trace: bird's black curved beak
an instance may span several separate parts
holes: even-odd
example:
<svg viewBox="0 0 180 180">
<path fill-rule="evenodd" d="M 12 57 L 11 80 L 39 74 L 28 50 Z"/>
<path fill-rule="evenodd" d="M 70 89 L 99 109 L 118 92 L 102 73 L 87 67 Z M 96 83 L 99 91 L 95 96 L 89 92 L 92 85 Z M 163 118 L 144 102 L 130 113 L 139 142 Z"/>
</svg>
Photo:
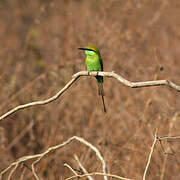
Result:
<svg viewBox="0 0 180 180">
<path fill-rule="evenodd" d="M 80 50 L 89 50 L 86 48 L 77 48 Z"/>
<path fill-rule="evenodd" d="M 86 48 L 78 48 L 79 50 L 83 50 L 94 51 L 94 50 Z"/>
</svg>

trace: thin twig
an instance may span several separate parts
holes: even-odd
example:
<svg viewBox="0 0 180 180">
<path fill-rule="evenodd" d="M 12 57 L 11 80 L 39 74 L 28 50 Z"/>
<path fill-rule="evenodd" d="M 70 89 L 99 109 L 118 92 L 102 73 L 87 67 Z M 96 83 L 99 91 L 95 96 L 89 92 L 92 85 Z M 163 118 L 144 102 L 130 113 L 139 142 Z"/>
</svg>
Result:
<svg viewBox="0 0 180 180">
<path fill-rule="evenodd" d="M 87 171 L 81 163 L 77 155 L 74 155 L 75 158 L 80 168 L 83 170 L 84 174 L 89 174 Z M 88 176 L 86 177 L 90 180 L 94 180 L 91 176 Z"/>
<path fill-rule="evenodd" d="M 0 180 L 1 180 L 3 175 L 10 169 L 13 167 L 14 167 L 12 171 L 14 172 L 14 171 L 18 166 L 19 164 L 28 160 L 37 159 L 31 164 L 33 175 L 37 178 L 35 179 L 39 179 L 36 173 L 35 172 L 35 167 L 34 169 L 35 164 L 36 164 L 46 155 L 50 152 L 54 150 L 56 150 L 67 145 L 73 141 L 76 140 L 86 145 L 87 146 L 96 153 L 97 158 L 98 157 L 102 164 L 102 170 L 104 174 L 107 174 L 106 168 L 106 164 L 101 154 L 98 149 L 87 141 L 82 138 L 77 136 L 73 136 L 66 141 L 62 143 L 55 146 L 53 146 L 47 149 L 45 152 L 38 154 L 26 156 L 20 158 L 16 161 L 12 163 L 4 170 L 0 173 Z M 108 177 L 104 176 L 104 179 L 107 180 L 107 178 Z"/>
<path fill-rule="evenodd" d="M 36 180 L 40 180 L 37 174 L 36 173 L 33 165 L 34 163 L 32 165 L 32 172 Z"/>
<path fill-rule="evenodd" d="M 0 180 L 2 179 L 3 174 L 4 174 L 13 167 L 15 166 L 15 168 L 17 164 L 17 167 L 19 163 L 18 162 L 14 162 L 11 164 L 5 169 L 0 173 Z"/>
<path fill-rule="evenodd" d="M 137 88 L 155 86 L 160 86 L 164 85 L 172 88 L 179 92 L 180 92 L 180 86 L 179 86 L 172 82 L 168 80 L 159 80 L 140 82 L 131 82 L 125 79 L 121 76 L 113 72 L 95 72 L 97 71 L 91 72 L 85 71 L 81 71 L 73 75 L 72 79 L 57 93 L 53 96 L 48 99 L 40 101 L 37 101 L 18 106 L 7 112 L 1 116 L 0 117 L 0 121 L 10 115 L 21 109 L 27 108 L 33 106 L 40 105 L 44 105 L 53 101 L 59 98 L 65 91 L 72 86 L 72 85 L 79 77 L 84 76 L 97 76 L 97 75 L 101 76 L 114 78 L 116 79 L 123 84 L 129 87 L 133 88 Z"/>
<path fill-rule="evenodd" d="M 169 126 L 169 130 L 168 137 L 171 137 L 172 130 L 173 126 L 177 120 L 178 115 L 179 117 L 179 112 L 176 112 L 170 122 Z M 163 180 L 164 178 L 164 176 L 166 168 L 167 161 L 168 157 L 168 153 L 166 153 L 165 156 L 163 163 L 163 166 L 161 172 L 160 180 Z M 165 144 L 167 145 L 167 140 L 166 138 Z"/>
<path fill-rule="evenodd" d="M 86 174 L 74 176 L 70 177 L 65 180 L 68 180 L 77 178 L 81 178 L 89 176 L 93 176 L 97 175 L 102 176 L 106 176 L 118 179 L 123 180 L 134 180 L 132 179 L 126 178 L 115 175 L 102 173 L 98 172 L 94 172 L 92 173 Z"/>
<path fill-rule="evenodd" d="M 64 163 L 64 166 L 68 167 L 77 177 L 78 175 L 74 169 L 69 165 L 66 163 Z"/>
<path fill-rule="evenodd" d="M 160 136 L 160 138 L 159 136 L 157 140 L 161 140 L 170 139 L 174 140 L 172 139 L 180 139 L 180 136 Z"/>
<path fill-rule="evenodd" d="M 26 178 L 24 178 L 25 176 L 25 172 L 27 168 L 25 166 L 22 171 L 21 175 L 19 179 L 22 180 Z"/>
<path fill-rule="evenodd" d="M 17 168 L 19 164 L 17 163 L 11 171 L 8 177 L 8 180 L 10 180 L 13 174 Z"/>
<path fill-rule="evenodd" d="M 151 147 L 151 150 L 149 155 L 148 162 L 147 162 L 143 176 L 143 180 L 147 179 L 146 178 L 146 175 L 151 161 L 152 155 L 154 148 L 155 145 L 157 140 L 157 130 L 156 130 L 153 143 Z"/>
</svg>

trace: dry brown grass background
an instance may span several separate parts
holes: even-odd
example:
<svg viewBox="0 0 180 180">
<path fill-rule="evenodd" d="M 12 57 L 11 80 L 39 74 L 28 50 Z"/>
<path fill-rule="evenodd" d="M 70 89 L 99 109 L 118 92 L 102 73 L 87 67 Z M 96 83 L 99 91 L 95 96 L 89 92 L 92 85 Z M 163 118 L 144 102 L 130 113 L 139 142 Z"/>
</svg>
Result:
<svg viewBox="0 0 180 180">
<path fill-rule="evenodd" d="M 17 105 L 48 98 L 52 96 L 66 84 L 74 73 L 85 69 L 85 56 L 76 49 L 87 45 L 95 45 L 99 47 L 103 58 L 105 71 L 114 71 L 129 80 L 134 82 L 161 79 L 168 79 L 180 85 L 180 2 L 175 0 L 170 1 L 166 0 L 139 1 L 135 0 L 90 0 L 57 0 L 53 1 L 47 0 L 12 0 L 0 0 L 0 114 L 4 113 Z M 40 153 L 52 146 L 61 143 L 74 135 L 82 137 L 95 146 L 100 150 L 106 162 L 109 173 L 136 179 L 142 179 L 156 128 L 160 137 L 166 135 L 173 136 L 180 135 L 180 93 L 166 87 L 155 87 L 136 89 L 132 89 L 124 86 L 114 79 L 105 78 L 104 88 L 106 94 L 105 98 L 108 114 L 103 113 L 101 101 L 97 94 L 97 87 L 95 78 L 89 77 L 81 77 L 61 98 L 49 104 L 30 108 L 19 111 L 0 122 L 0 172 L 19 157 Z M 101 164 L 93 152 L 80 143 L 74 142 L 59 150 L 51 153 L 41 160 L 36 166 L 36 173 L 43 179 L 65 179 L 73 174 L 62 164 L 67 163 L 73 167 L 79 169 L 77 163 L 73 158 L 76 153 L 88 172 L 101 171 Z M 180 140 L 162 140 L 163 149 L 158 142 L 154 150 L 149 170 L 146 179 L 180 180 Z M 23 179 L 34 179 L 32 172 L 23 166 L 19 166 L 13 175 L 11 179 L 20 179 L 22 171 L 26 171 Z M 164 151 L 171 154 L 165 155 Z M 4 175 L 5 180 L 8 174 Z M 28 166 L 32 162 L 27 162 Z"/>
</svg>

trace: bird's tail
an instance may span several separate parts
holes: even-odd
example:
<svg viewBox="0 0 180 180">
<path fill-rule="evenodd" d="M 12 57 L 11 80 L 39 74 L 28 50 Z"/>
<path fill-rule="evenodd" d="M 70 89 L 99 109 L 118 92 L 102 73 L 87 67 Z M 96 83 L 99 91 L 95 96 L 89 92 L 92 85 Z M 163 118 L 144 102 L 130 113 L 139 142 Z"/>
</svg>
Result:
<svg viewBox="0 0 180 180">
<path fill-rule="evenodd" d="M 102 82 L 98 82 L 98 94 L 102 96 L 105 96 L 103 87 L 103 83 Z"/>
<path fill-rule="evenodd" d="M 104 111 L 106 114 L 106 111 L 107 113 L 106 108 L 104 100 L 104 96 L 101 95 L 103 104 Z"/>
<path fill-rule="evenodd" d="M 103 77 L 97 76 L 96 78 L 98 82 L 98 93 L 102 98 L 103 106 L 105 114 L 106 112 L 106 108 L 104 98 L 105 95 L 103 87 Z"/>
</svg>

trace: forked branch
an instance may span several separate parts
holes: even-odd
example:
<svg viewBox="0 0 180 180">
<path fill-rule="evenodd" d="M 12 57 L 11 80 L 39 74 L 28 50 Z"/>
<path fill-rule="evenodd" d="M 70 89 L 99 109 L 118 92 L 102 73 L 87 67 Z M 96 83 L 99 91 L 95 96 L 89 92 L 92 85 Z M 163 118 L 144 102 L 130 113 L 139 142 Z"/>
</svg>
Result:
<svg viewBox="0 0 180 180">
<path fill-rule="evenodd" d="M 119 179 L 129 179 L 115 175 L 111 175 L 107 173 L 107 167 L 104 159 L 99 150 L 93 145 L 84 139 L 80 137 L 76 136 L 74 136 L 65 141 L 62 143 L 55 146 L 53 146 L 49 148 L 45 151 L 43 153 L 32 155 L 25 156 L 20 158 L 14 162 L 12 163 L 5 169 L 1 172 L 0 173 L 0 180 L 2 179 L 3 175 L 9 171 L 10 171 L 10 173 L 8 177 L 9 180 L 17 168 L 20 164 L 25 162 L 29 160 L 34 160 L 32 164 L 31 163 L 32 172 L 36 180 L 39 180 L 39 178 L 35 170 L 35 165 L 40 162 L 40 161 L 43 157 L 51 152 L 59 149 L 69 144 L 73 141 L 75 140 L 80 142 L 88 147 L 93 151 L 94 151 L 97 157 L 100 161 L 102 165 L 102 173 L 100 172 L 84 175 L 82 177 L 94 175 L 100 175 L 104 177 L 104 180 L 108 180 L 107 176 L 112 177 Z M 75 175 L 75 177 L 74 176 L 68 179 L 74 179 L 76 177 L 81 177 L 81 175 L 78 175 L 69 165 L 65 164 L 65 166 L 66 166 L 72 170 Z"/>
</svg>

